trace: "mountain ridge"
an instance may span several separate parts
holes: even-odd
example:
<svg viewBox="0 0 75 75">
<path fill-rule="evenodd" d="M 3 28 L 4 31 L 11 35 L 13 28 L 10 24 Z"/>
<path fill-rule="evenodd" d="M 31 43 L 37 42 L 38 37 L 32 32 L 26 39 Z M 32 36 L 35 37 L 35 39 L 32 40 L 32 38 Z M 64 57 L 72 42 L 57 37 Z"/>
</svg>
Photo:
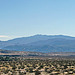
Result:
<svg viewBox="0 0 75 75">
<path fill-rule="evenodd" d="M 0 43 L 0 47 L 1 49 L 12 50 L 23 51 L 27 51 L 42 52 L 46 52 L 44 53 L 53 52 L 74 52 L 75 50 L 75 37 L 68 36 L 62 35 L 33 35 L 35 36 L 26 37 L 18 38 L 6 41 L 1 41 Z"/>
</svg>

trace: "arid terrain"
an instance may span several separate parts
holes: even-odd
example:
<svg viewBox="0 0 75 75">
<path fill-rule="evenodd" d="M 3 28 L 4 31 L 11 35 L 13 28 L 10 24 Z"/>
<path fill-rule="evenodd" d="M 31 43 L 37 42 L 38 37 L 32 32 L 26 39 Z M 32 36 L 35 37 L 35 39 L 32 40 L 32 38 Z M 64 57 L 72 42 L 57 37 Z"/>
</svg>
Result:
<svg viewBox="0 0 75 75">
<path fill-rule="evenodd" d="M 75 75 L 75 58 L 74 53 L 68 53 L 70 52 L 66 53 L 68 52 L 64 53 L 44 53 L 30 52 L 12 51 L 4 50 L 0 50 L 0 75 Z"/>
<path fill-rule="evenodd" d="M 3 57 L 4 56 L 0 57 L 0 75 L 75 75 L 75 60 L 73 59 L 69 59 L 71 58 L 67 59 L 66 58 L 64 59 L 65 58 L 60 59 L 56 57 L 55 58 L 51 58 L 37 57 L 38 58 L 34 57 L 16 57 L 18 56 L 13 57 L 5 56 Z"/>
</svg>

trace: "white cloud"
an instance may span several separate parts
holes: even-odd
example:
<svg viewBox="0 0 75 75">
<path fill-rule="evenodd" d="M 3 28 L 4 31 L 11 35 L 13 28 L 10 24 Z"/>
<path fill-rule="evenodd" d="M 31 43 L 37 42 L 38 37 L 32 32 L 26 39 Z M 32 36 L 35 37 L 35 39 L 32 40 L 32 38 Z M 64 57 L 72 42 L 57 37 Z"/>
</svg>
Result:
<svg viewBox="0 0 75 75">
<path fill-rule="evenodd" d="M 12 38 L 9 36 L 4 35 L 0 35 L 0 41 L 6 41 L 10 39 Z"/>
<path fill-rule="evenodd" d="M 0 34 L 0 38 L 9 38 L 9 36 L 1 35 Z"/>
</svg>

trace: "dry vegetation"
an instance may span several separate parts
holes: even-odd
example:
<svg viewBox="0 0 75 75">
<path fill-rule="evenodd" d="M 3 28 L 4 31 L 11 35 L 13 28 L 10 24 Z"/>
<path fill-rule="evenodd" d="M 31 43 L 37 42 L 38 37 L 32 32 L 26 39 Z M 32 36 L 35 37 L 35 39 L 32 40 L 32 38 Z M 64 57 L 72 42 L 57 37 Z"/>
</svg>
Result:
<svg viewBox="0 0 75 75">
<path fill-rule="evenodd" d="M 75 75 L 75 60 L 73 59 L 66 59 L 62 58 L 62 59 L 57 58 L 59 59 L 55 58 L 49 59 L 50 58 L 36 57 L 38 58 L 34 57 L 35 58 L 31 57 L 28 58 L 24 57 L 13 57 L 5 56 L 1 56 L 0 59 L 0 75 Z"/>
</svg>

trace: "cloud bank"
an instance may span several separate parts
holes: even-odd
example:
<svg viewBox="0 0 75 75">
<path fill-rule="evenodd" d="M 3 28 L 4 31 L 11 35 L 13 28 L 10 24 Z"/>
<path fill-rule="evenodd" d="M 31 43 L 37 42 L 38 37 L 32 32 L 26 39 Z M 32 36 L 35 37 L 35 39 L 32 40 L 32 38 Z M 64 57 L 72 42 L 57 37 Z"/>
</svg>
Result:
<svg viewBox="0 0 75 75">
<path fill-rule="evenodd" d="M 0 38 L 9 38 L 9 36 L 1 35 L 0 34 Z"/>
</svg>

